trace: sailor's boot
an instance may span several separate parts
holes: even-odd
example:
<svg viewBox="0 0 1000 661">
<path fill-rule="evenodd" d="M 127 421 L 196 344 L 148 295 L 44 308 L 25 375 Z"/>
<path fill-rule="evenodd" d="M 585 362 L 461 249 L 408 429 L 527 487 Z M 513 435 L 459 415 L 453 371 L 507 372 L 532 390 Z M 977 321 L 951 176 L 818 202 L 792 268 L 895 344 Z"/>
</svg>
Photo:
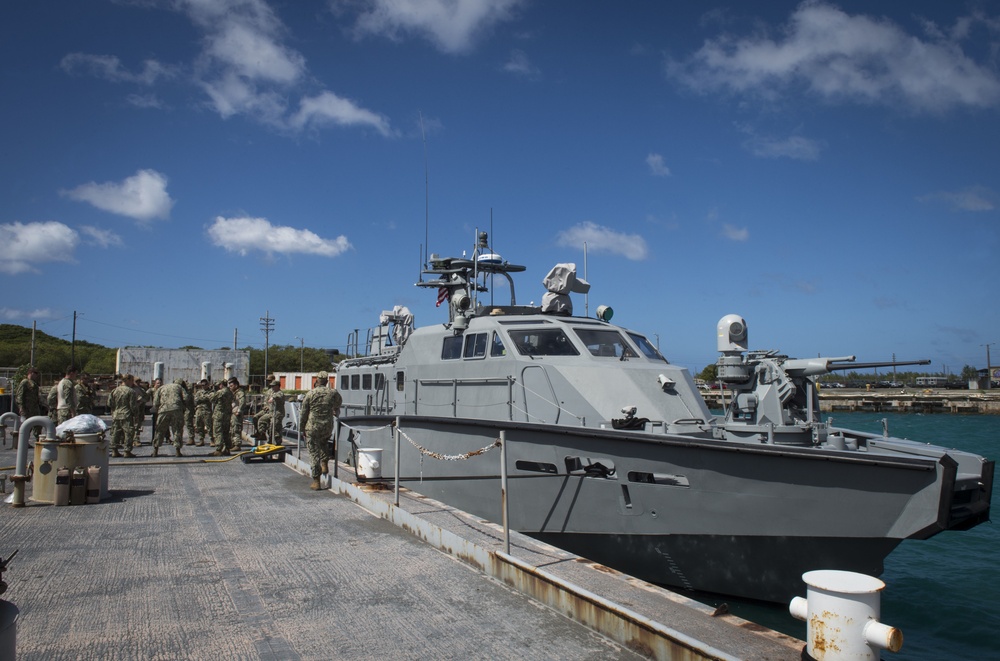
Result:
<svg viewBox="0 0 1000 661">
<path fill-rule="evenodd" d="M 113 448 L 111 457 L 119 458 L 122 456 L 121 453 L 117 447 Z"/>
<path fill-rule="evenodd" d="M 183 456 L 181 450 L 182 449 L 178 446 L 175 446 L 175 452 L 177 457 L 181 457 Z"/>
<path fill-rule="evenodd" d="M 318 477 L 313 479 L 310 485 L 310 489 L 313 490 L 320 490 L 321 488 L 320 484 L 320 480 Z"/>
<path fill-rule="evenodd" d="M 158 456 L 159 448 L 154 446 L 151 457 L 156 457 Z"/>
<path fill-rule="evenodd" d="M 321 463 L 321 473 L 324 474 L 329 474 L 329 471 L 328 460 L 322 460 Z"/>
</svg>

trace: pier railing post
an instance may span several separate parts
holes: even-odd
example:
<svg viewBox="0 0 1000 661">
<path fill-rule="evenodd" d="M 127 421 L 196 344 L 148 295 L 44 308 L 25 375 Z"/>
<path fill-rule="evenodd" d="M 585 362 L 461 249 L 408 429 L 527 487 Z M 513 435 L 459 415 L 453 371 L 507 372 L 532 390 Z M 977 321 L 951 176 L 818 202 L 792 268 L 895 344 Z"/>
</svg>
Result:
<svg viewBox="0 0 1000 661">
<path fill-rule="evenodd" d="M 395 417 L 394 438 L 394 485 L 395 497 L 394 502 L 395 506 L 399 507 L 400 472 L 400 416 Z"/>
<path fill-rule="evenodd" d="M 504 540 L 504 552 L 510 556 L 510 536 L 508 514 L 508 501 L 509 495 L 508 491 L 507 460 L 506 452 L 507 448 L 506 437 L 505 431 L 500 430 L 500 452 L 501 474 L 501 494 L 502 520 Z"/>
</svg>

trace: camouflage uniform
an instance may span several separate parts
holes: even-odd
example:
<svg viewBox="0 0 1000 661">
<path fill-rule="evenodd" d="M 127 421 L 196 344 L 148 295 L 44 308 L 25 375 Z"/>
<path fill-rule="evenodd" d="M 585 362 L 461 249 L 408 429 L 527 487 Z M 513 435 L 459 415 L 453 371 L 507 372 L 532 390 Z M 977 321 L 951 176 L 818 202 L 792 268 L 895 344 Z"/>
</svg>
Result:
<svg viewBox="0 0 1000 661">
<path fill-rule="evenodd" d="M 246 400 L 246 392 L 238 388 L 233 394 L 234 398 L 233 409 L 231 423 L 232 446 L 237 449 L 242 443 L 242 432 L 244 416 L 244 407 Z"/>
<path fill-rule="evenodd" d="M 136 395 L 137 405 L 133 422 L 132 439 L 134 445 L 141 445 L 139 438 L 142 432 L 142 428 L 145 416 L 146 405 L 148 401 L 147 392 L 140 385 L 136 384 L 130 387 Z"/>
<path fill-rule="evenodd" d="M 327 372 L 320 372 L 317 377 L 317 385 L 305 395 L 300 411 L 300 430 L 305 432 L 310 455 L 312 482 L 311 488 L 319 489 L 319 476 L 328 470 L 327 466 L 329 458 L 328 445 L 333 429 L 333 417 L 339 414 L 343 398 L 336 389 L 329 387 L 329 380 Z"/>
<path fill-rule="evenodd" d="M 77 411 L 77 415 L 88 414 L 93 414 L 94 410 L 94 402 L 96 397 L 96 393 L 94 389 L 88 381 L 81 380 L 75 387 L 78 402 Z"/>
<path fill-rule="evenodd" d="M 212 432 L 212 411 L 210 395 L 206 387 L 199 387 L 194 394 L 194 404 L 195 408 L 193 425 L 194 431 L 192 438 L 193 440 L 196 433 L 198 438 L 196 445 L 203 446 L 207 434 L 211 440 L 213 446 L 214 444 L 214 438 Z"/>
<path fill-rule="evenodd" d="M 78 402 L 76 389 L 76 385 L 73 380 L 67 375 L 57 384 L 57 426 L 77 415 Z"/>
<path fill-rule="evenodd" d="M 57 424 L 58 414 L 57 410 L 58 406 L 58 386 L 52 386 L 48 391 L 46 400 L 47 414 L 53 424 Z"/>
<path fill-rule="evenodd" d="M 158 387 L 153 396 L 153 406 L 157 411 L 157 422 L 153 440 L 153 456 L 157 456 L 159 448 L 167 436 L 171 437 L 177 456 L 181 456 L 181 450 L 185 407 L 184 398 L 184 390 L 177 381 Z"/>
<path fill-rule="evenodd" d="M 184 401 L 185 405 L 184 422 L 188 437 L 187 445 L 195 445 L 195 439 L 194 420 L 195 406 L 193 385 L 189 385 L 185 381 L 181 381 L 181 385 L 184 390 L 185 396 Z"/>
<path fill-rule="evenodd" d="M 265 402 L 266 408 L 264 412 L 258 416 L 255 427 L 256 435 L 258 439 L 266 439 L 272 442 L 280 443 L 280 431 L 285 413 L 284 402 L 284 393 L 279 389 L 268 392 Z M 272 381 L 272 387 L 281 384 L 277 381 Z"/>
<path fill-rule="evenodd" d="M 16 407 L 16 411 L 20 417 L 22 423 L 29 418 L 41 415 L 41 400 L 39 388 L 37 381 L 25 377 L 15 388 L 14 397 Z M 33 430 L 36 439 L 40 438 L 41 431 L 41 427 L 39 426 Z M 37 375 L 37 371 L 31 372 Z"/>
<path fill-rule="evenodd" d="M 232 443 L 230 432 L 230 427 L 232 416 L 232 409 L 234 401 L 233 394 L 224 383 L 221 388 L 208 395 L 212 405 L 212 422 L 213 434 L 216 446 L 216 455 L 230 454 Z"/>
<path fill-rule="evenodd" d="M 110 394 L 108 400 L 108 407 L 112 414 L 111 437 L 111 445 L 114 456 L 119 456 L 119 451 L 123 444 L 127 456 L 131 456 L 134 439 L 133 427 L 138 405 L 137 395 L 131 387 L 122 382 Z"/>
</svg>

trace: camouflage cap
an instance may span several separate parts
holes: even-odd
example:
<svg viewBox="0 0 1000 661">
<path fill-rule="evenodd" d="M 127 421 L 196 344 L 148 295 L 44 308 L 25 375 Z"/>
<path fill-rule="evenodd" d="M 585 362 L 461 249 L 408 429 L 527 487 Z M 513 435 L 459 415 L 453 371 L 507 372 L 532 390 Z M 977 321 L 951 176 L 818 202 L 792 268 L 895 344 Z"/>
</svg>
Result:
<svg viewBox="0 0 1000 661">
<path fill-rule="evenodd" d="M 329 375 L 327 371 L 322 371 L 317 374 L 317 379 L 320 380 L 327 380 L 329 379 Z"/>
<path fill-rule="evenodd" d="M 275 379 L 271 381 L 269 385 L 272 386 L 280 386 L 280 381 L 276 379 Z"/>
</svg>

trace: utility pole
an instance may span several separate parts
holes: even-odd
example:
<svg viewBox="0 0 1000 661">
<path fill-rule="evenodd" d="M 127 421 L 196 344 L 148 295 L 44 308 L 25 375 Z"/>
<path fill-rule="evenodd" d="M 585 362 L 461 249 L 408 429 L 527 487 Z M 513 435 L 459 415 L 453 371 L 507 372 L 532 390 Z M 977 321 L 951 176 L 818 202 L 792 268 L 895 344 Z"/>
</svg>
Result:
<svg viewBox="0 0 1000 661">
<path fill-rule="evenodd" d="M 30 354 L 30 366 L 33 367 L 35 366 L 35 341 L 37 321 L 33 319 Z"/>
<path fill-rule="evenodd" d="M 300 339 L 300 373 L 304 372 L 304 338 L 296 336 L 295 339 Z"/>
<path fill-rule="evenodd" d="M 269 334 L 274 328 L 274 319 L 269 317 L 269 310 L 265 312 L 265 316 L 260 318 L 261 328 L 265 335 L 264 375 L 265 380 L 268 374 L 268 361 L 269 339 Z"/>
<path fill-rule="evenodd" d="M 70 364 L 75 366 L 75 338 L 76 328 L 77 312 L 74 310 L 73 317 L 72 337 L 71 344 L 71 359 Z"/>
<path fill-rule="evenodd" d="M 987 368 L 987 376 L 985 389 L 991 389 L 992 373 L 991 361 L 990 354 L 990 348 L 995 342 L 993 343 L 987 343 L 980 346 L 986 346 Z"/>
</svg>

